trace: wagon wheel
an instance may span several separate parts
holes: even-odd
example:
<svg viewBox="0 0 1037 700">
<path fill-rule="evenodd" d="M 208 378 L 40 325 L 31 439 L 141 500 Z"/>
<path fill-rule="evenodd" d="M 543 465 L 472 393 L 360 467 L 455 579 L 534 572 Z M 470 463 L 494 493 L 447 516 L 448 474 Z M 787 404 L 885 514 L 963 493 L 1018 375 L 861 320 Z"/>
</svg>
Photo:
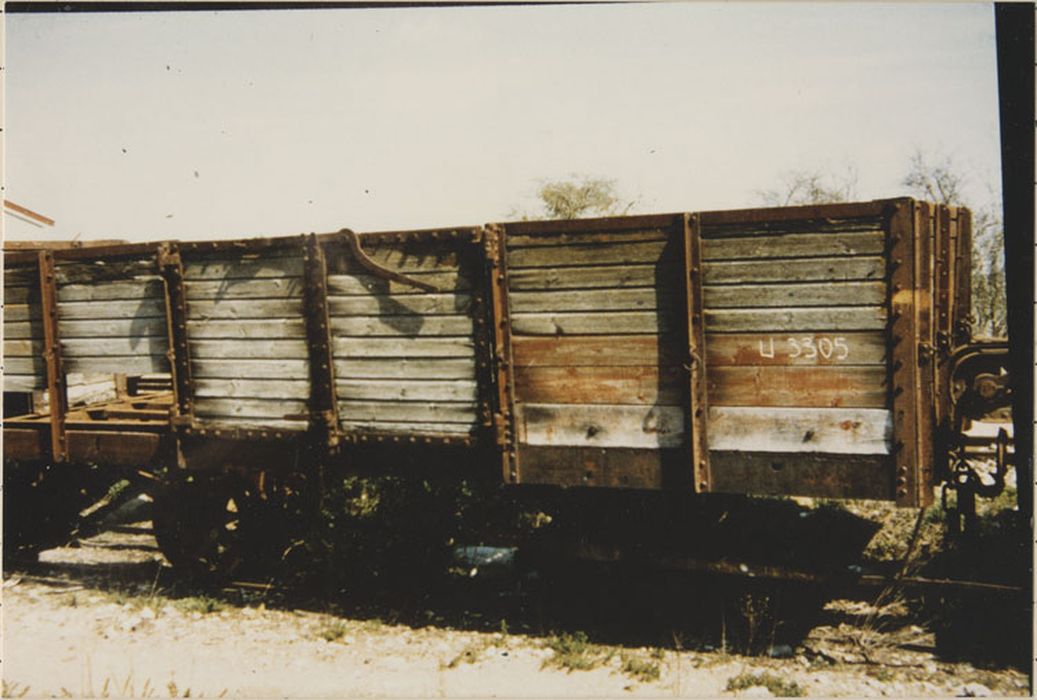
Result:
<svg viewBox="0 0 1037 700">
<path fill-rule="evenodd" d="M 155 497 L 153 519 L 155 537 L 163 553 L 173 566 L 198 579 L 208 581 L 224 581 L 243 569 L 256 545 L 254 534 L 257 517 L 252 496 L 242 482 L 228 477 L 192 475 L 173 477 Z"/>
</svg>

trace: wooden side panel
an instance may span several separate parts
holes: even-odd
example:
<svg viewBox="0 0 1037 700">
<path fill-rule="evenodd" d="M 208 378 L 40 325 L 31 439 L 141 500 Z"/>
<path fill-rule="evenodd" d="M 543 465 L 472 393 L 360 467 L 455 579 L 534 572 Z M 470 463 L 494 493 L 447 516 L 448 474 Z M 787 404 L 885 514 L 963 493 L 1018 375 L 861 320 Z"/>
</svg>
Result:
<svg viewBox="0 0 1037 700">
<path fill-rule="evenodd" d="M 58 331 L 62 342 L 63 362 L 66 371 L 90 373 L 138 373 L 169 372 L 168 349 L 164 285 L 153 256 L 144 256 L 136 259 L 58 261 L 55 267 L 58 307 Z"/>
<path fill-rule="evenodd" d="M 478 273 L 466 248 L 474 244 L 469 240 L 452 236 L 422 238 L 406 236 L 401 240 L 359 237 L 363 252 L 377 265 L 433 287 L 433 292 L 380 276 L 363 265 L 347 244 L 327 244 L 329 307 L 340 428 L 348 434 L 378 433 L 468 435 L 478 427 L 480 414 L 477 392 L 476 348 L 473 316 L 476 312 L 475 295 L 483 292 L 474 280 Z"/>
<path fill-rule="evenodd" d="M 37 267 L 33 265 L 5 268 L 3 292 L 4 312 L 3 334 L 4 340 L 4 391 L 29 392 L 46 387 L 47 381 L 46 365 L 43 359 L 44 332 L 41 316 L 41 306 Z"/>
<path fill-rule="evenodd" d="M 308 427 L 310 386 L 309 356 L 303 312 L 303 251 L 301 241 L 298 247 L 262 251 L 255 253 L 181 251 L 184 273 L 184 295 L 187 300 L 186 326 L 194 390 L 193 408 L 196 422 L 202 424 L 304 431 Z"/>
</svg>

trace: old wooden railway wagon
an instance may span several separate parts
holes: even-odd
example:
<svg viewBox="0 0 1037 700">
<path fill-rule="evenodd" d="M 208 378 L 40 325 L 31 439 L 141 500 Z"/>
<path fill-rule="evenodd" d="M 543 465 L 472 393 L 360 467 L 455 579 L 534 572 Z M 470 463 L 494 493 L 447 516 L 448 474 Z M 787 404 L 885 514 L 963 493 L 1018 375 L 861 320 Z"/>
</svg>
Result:
<svg viewBox="0 0 1037 700">
<path fill-rule="evenodd" d="M 139 244 L 7 254 L 5 261 L 5 392 L 46 389 L 50 411 L 6 420 L 3 455 L 9 464 L 102 462 L 150 469 L 167 464 L 176 474 L 237 474 L 251 484 L 357 466 L 373 444 L 420 461 L 434 449 L 453 449 L 477 471 L 491 470 L 508 484 L 882 499 L 913 507 L 930 503 L 937 483 L 952 477 L 947 440 L 959 426 L 954 401 L 979 375 L 956 376 L 968 338 L 970 212 L 906 199 L 851 204 L 496 224 L 488 226 L 354 235 L 351 231 L 266 239 Z M 89 411 L 68 410 L 63 384 L 68 372 L 172 373 L 173 403 L 156 398 Z M 181 493 L 156 509 L 172 520 L 197 520 L 198 505 Z"/>
</svg>

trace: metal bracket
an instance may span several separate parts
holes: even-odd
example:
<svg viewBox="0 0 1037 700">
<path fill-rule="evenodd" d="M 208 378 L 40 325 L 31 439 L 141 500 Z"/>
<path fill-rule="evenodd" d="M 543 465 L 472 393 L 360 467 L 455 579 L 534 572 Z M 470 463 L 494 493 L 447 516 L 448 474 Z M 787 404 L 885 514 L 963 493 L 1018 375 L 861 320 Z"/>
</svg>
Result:
<svg viewBox="0 0 1037 700">
<path fill-rule="evenodd" d="M 193 382 L 191 374 L 190 352 L 187 325 L 187 308 L 182 259 L 177 244 L 164 243 L 156 250 L 156 260 L 159 271 L 165 282 L 165 290 L 167 314 L 167 331 L 169 347 L 168 354 L 173 381 L 177 410 L 179 414 L 193 420 Z"/>
<path fill-rule="evenodd" d="M 705 353 L 704 315 L 702 293 L 702 277 L 701 238 L 698 216 L 694 214 L 683 214 L 680 231 L 684 253 L 685 310 L 687 326 L 687 343 L 689 362 L 688 402 L 690 455 L 696 493 L 710 492 L 712 485 L 707 434 L 708 407 Z"/>
<path fill-rule="evenodd" d="M 373 274 L 386 279 L 417 288 L 429 293 L 433 293 L 441 291 L 436 286 L 414 279 L 403 274 L 383 267 L 370 258 L 362 249 L 358 235 L 350 229 L 344 228 L 337 233 L 345 240 L 351 251 L 360 265 Z"/>
<path fill-rule="evenodd" d="M 65 418 L 68 410 L 66 382 L 62 362 L 62 353 L 58 321 L 57 296 L 53 254 L 49 251 L 41 251 L 37 258 L 44 341 L 43 359 L 46 363 L 49 404 L 51 447 L 51 459 L 55 462 L 67 462 L 68 454 L 65 427 Z"/>
<path fill-rule="evenodd" d="M 319 431 L 321 441 L 329 448 L 337 447 L 340 441 L 337 394 L 335 386 L 329 315 L 327 301 L 327 275 L 324 252 L 316 236 L 311 233 L 305 240 L 303 253 L 305 281 L 304 292 L 305 326 L 309 349 L 310 389 L 309 413 L 311 430 Z"/>
</svg>

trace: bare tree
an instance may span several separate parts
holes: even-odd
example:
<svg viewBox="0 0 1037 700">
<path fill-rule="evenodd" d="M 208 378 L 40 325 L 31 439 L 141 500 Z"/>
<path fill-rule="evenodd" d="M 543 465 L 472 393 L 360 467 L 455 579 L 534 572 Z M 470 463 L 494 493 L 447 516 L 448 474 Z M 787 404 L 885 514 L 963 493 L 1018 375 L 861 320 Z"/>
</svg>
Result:
<svg viewBox="0 0 1037 700">
<path fill-rule="evenodd" d="M 525 220 L 538 219 L 575 219 L 596 216 L 622 215 L 629 212 L 637 200 L 625 202 L 618 192 L 615 180 L 574 174 L 564 179 L 542 181 L 537 191 L 537 195 L 540 211 L 529 213 L 513 210 L 512 215 Z"/>
<path fill-rule="evenodd" d="M 1005 281 L 1003 228 L 998 197 L 992 196 L 993 201 L 978 208 L 970 207 L 973 212 L 973 247 L 971 253 L 972 277 L 972 302 L 973 330 L 979 335 L 1004 337 L 1007 330 L 1007 301 Z M 933 158 L 919 150 L 911 158 L 908 171 L 901 183 L 917 196 L 939 204 L 951 206 L 968 206 L 964 194 L 966 180 L 950 157 Z"/>
<path fill-rule="evenodd" d="M 772 206 L 787 206 L 832 203 L 850 201 L 856 198 L 858 175 L 857 169 L 853 166 L 846 166 L 844 172 L 837 173 L 802 169 L 789 171 L 782 174 L 780 187 L 769 190 L 759 190 L 755 193 L 763 203 Z"/>
</svg>

